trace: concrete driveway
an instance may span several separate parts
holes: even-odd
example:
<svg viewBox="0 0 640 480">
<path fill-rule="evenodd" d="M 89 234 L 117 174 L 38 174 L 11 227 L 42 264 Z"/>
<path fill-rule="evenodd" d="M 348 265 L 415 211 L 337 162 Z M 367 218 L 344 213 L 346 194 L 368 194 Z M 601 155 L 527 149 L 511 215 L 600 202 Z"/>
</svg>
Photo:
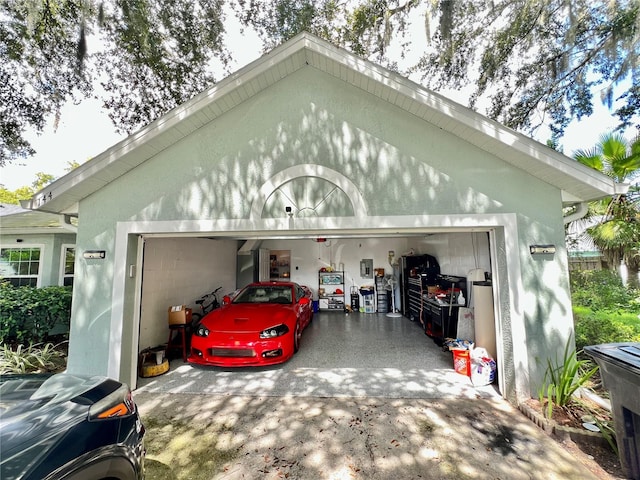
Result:
<svg viewBox="0 0 640 480">
<path fill-rule="evenodd" d="M 150 379 L 142 379 L 134 395 L 148 430 L 148 471 L 153 479 L 427 479 L 580 479 L 609 478 L 590 463 L 547 435 L 498 395 L 494 386 L 474 388 L 468 378 L 453 372 L 450 353 L 441 350 L 409 320 L 373 315 L 318 315 L 304 335 L 301 350 L 289 363 L 273 368 L 227 370 L 215 368 L 196 368 L 174 359 L 169 373 Z"/>
</svg>

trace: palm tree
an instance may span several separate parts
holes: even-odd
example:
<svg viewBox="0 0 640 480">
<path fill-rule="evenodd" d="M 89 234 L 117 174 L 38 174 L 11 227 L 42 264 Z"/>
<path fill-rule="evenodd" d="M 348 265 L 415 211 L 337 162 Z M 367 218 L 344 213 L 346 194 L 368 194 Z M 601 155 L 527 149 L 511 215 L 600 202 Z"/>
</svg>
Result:
<svg viewBox="0 0 640 480">
<path fill-rule="evenodd" d="M 586 228 L 585 233 L 602 254 L 609 264 L 610 268 L 615 269 L 623 261 L 630 271 L 637 272 L 640 266 L 640 135 L 629 142 L 620 134 L 609 133 L 602 136 L 596 146 L 589 150 L 580 150 L 574 153 L 574 159 L 609 176 L 619 183 L 625 183 L 630 185 L 627 193 L 614 196 L 590 203 L 588 212 L 584 219 L 590 226 Z"/>
</svg>

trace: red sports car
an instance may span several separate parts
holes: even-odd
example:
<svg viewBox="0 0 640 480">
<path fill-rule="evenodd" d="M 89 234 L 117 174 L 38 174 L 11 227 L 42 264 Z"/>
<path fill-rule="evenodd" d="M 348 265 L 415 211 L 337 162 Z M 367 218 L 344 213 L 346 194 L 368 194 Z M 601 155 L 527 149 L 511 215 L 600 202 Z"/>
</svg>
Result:
<svg viewBox="0 0 640 480">
<path fill-rule="evenodd" d="M 310 289 L 291 282 L 257 282 L 249 285 L 232 298 L 225 297 L 222 307 L 207 314 L 193 333 L 191 341 L 191 353 L 187 360 L 194 364 L 231 367 L 236 366 L 260 366 L 281 363 L 292 357 L 299 347 L 301 333 L 312 320 L 313 313 Z"/>
</svg>

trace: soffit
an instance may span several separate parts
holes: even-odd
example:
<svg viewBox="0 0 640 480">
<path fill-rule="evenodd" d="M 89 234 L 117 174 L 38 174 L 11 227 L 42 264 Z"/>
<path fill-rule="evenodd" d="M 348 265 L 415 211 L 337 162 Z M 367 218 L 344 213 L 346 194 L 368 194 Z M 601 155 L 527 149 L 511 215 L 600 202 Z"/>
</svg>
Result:
<svg viewBox="0 0 640 480">
<path fill-rule="evenodd" d="M 1 203 L 0 206 L 0 233 L 7 235 L 12 234 L 69 232 L 73 232 L 75 227 L 69 222 L 67 222 L 64 216 L 59 214 L 25 209 L 17 205 Z"/>
</svg>

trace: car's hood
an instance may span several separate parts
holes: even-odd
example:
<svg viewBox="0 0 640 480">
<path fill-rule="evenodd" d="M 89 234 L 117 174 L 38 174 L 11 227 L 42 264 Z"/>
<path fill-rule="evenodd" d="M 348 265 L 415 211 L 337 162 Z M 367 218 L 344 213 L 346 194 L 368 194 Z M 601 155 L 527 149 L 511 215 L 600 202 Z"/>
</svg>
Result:
<svg viewBox="0 0 640 480">
<path fill-rule="evenodd" d="M 32 376 L 3 376 L 0 385 L 0 443 L 2 450 L 0 462 L 2 473 L 12 478 L 20 476 L 20 472 L 26 470 L 31 466 L 73 426 L 87 418 L 91 404 L 87 401 L 72 401 L 105 380 L 101 377 L 81 377 L 63 374 L 48 377 Z"/>
<path fill-rule="evenodd" d="M 271 304 L 230 304 L 212 312 L 205 316 L 202 322 L 210 331 L 237 332 L 258 332 L 270 327 L 280 324 L 292 322 L 295 317 L 295 307 L 291 305 Z"/>
</svg>

